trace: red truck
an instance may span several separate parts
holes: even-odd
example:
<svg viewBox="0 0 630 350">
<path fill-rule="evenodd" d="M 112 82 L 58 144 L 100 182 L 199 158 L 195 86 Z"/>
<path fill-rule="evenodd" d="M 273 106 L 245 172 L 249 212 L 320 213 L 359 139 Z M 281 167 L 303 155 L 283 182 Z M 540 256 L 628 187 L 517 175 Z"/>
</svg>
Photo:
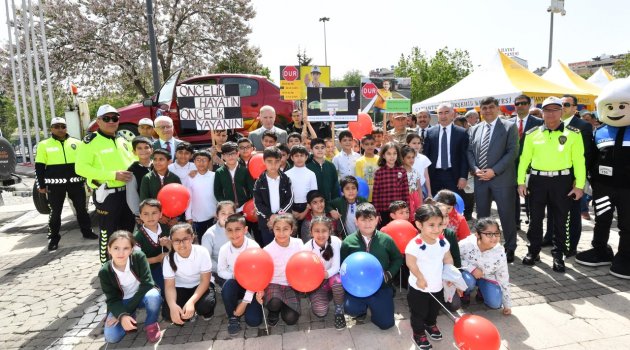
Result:
<svg viewBox="0 0 630 350">
<path fill-rule="evenodd" d="M 289 123 L 294 102 L 282 100 L 279 88 L 264 76 L 240 74 L 213 74 L 194 77 L 180 81 L 178 80 L 182 70 L 178 70 L 165 81 L 158 94 L 141 102 L 119 108 L 120 118 L 119 132 L 128 137 L 132 137 L 138 134 L 137 126 L 140 119 L 145 118 L 155 119 L 158 109 L 162 115 L 168 115 L 174 120 L 175 132 L 178 138 L 189 142 L 198 147 L 211 145 L 211 132 L 186 129 L 181 129 L 179 121 L 179 111 L 175 94 L 175 87 L 181 84 L 238 84 L 241 98 L 241 105 L 244 127 L 240 132 L 247 135 L 249 131 L 255 130 L 259 125 L 257 118 L 260 108 L 265 105 L 269 105 L 275 108 L 277 115 L 276 124 L 283 125 Z M 90 127 L 91 132 L 96 128 L 96 123 Z"/>
</svg>

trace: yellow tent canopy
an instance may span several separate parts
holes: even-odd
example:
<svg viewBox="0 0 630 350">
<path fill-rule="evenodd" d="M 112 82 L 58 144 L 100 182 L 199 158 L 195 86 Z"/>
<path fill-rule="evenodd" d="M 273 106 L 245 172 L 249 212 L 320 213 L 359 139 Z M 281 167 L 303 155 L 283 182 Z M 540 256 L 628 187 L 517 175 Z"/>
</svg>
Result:
<svg viewBox="0 0 630 350">
<path fill-rule="evenodd" d="M 601 91 L 600 87 L 586 80 L 576 73 L 571 70 L 566 64 L 559 60 L 549 69 L 549 70 L 542 75 L 543 78 L 551 82 L 577 90 L 587 94 L 597 96 Z"/>
</svg>

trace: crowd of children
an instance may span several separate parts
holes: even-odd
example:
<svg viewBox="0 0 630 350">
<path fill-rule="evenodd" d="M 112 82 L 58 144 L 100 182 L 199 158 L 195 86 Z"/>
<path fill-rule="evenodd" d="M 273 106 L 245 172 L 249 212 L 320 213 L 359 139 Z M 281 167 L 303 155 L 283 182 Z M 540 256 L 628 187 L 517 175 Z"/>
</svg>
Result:
<svg viewBox="0 0 630 350">
<path fill-rule="evenodd" d="M 153 150 L 151 141 L 141 136 L 133 140 L 132 147 L 138 160 L 128 168 L 134 175 L 127 187 L 127 203 L 137 217 L 138 226 L 134 233 L 117 232 L 109 242 L 110 261 L 104 265 L 99 274 L 110 313 L 106 322 L 106 341 L 118 342 L 126 332 L 135 329 L 135 312 L 138 307 L 147 307 L 146 333 L 150 342 L 159 339 L 158 315 L 161 306 L 163 318 L 179 325 L 200 315 L 205 319 L 212 317 L 216 303 L 215 286 L 219 287 L 228 320 L 228 333 L 236 336 L 241 330 L 241 316 L 249 326 L 259 326 L 263 319 L 263 307 L 268 311 L 267 322 L 272 327 L 281 320 L 290 326 L 300 319 L 302 294 L 292 288 L 285 273 L 286 264 L 293 254 L 305 250 L 319 255 L 325 269 L 323 284 L 308 294 L 312 313 L 318 317 L 325 317 L 333 300 L 335 328 L 346 328 L 345 314 L 362 320 L 370 310 L 372 323 L 384 330 L 394 325 L 393 283 L 399 273 L 406 281 L 414 340 L 421 349 L 431 348 L 428 339 L 442 339 L 435 320 L 441 303 L 452 310 L 468 303 L 470 294 L 477 285 L 477 297 L 483 295 L 488 283 L 499 286 L 500 301 L 487 299 L 486 304 L 510 314 L 507 266 L 501 253 L 499 225 L 489 219 L 480 220 L 473 236 L 466 221 L 454 208 L 456 201 L 454 193 L 442 189 L 433 198 L 427 169 L 431 162 L 421 153 L 423 139 L 417 134 L 407 135 L 405 144 L 388 141 L 379 128 L 358 140 L 347 130 L 338 134 L 341 152 L 330 139 L 306 138 L 295 131 L 287 136 L 287 144 L 277 144 L 278 138 L 274 132 L 262 133 L 263 150 L 256 150 L 246 137 L 230 143 L 219 136 L 211 149 L 194 151 L 188 142 L 178 143 L 173 163 L 170 153 L 160 149 Z M 383 267 L 383 280 L 380 288 L 370 297 L 357 297 L 344 291 L 340 276 L 340 265 L 350 254 L 362 251 L 374 255 Z M 234 265 L 239 253 L 251 247 L 263 247 L 274 259 L 274 276 L 265 291 L 246 291 L 234 278 Z M 168 183 L 181 183 L 191 194 L 189 207 L 180 217 L 170 218 L 162 215 L 162 203 L 155 199 L 161 188 Z M 452 264 L 477 282 L 444 302 L 442 268 Z M 402 253 L 391 237 L 378 230 L 393 220 L 411 221 L 419 232 Z M 265 171 L 254 180 L 247 167 L 255 152 L 261 152 Z M 248 222 L 242 214 L 246 203 L 253 200 L 257 222 Z M 367 184 L 367 190 L 361 192 L 362 184 Z"/>
</svg>

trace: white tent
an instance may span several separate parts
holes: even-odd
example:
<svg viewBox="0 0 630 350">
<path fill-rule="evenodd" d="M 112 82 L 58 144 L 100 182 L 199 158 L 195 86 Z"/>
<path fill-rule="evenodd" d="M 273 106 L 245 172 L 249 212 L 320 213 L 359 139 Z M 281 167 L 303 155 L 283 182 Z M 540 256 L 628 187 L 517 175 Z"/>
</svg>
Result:
<svg viewBox="0 0 630 350">
<path fill-rule="evenodd" d="M 607 85 L 610 81 L 614 80 L 615 78 L 602 67 L 600 67 L 592 76 L 587 79 L 587 81 L 602 88 Z"/>
<path fill-rule="evenodd" d="M 601 91 L 600 87 L 586 80 L 576 73 L 571 70 L 566 64 L 559 60 L 557 60 L 542 76 L 542 78 L 554 83 L 583 92 L 583 93 L 597 96 Z"/>
</svg>

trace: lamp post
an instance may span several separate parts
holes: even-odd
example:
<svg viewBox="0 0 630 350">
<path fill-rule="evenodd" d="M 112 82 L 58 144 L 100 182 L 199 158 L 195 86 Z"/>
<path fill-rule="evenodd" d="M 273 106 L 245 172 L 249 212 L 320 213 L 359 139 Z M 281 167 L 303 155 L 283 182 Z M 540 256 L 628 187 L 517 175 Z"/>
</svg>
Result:
<svg viewBox="0 0 630 350">
<path fill-rule="evenodd" d="M 325 23 L 331 19 L 327 17 L 322 17 L 318 19 L 320 20 L 318 21 L 323 22 L 324 28 L 324 39 L 325 57 L 325 64 L 327 67 L 327 52 L 326 33 L 326 28 Z"/>
<path fill-rule="evenodd" d="M 549 45 L 548 70 L 551 66 L 552 62 L 552 54 L 553 36 L 553 32 L 554 14 L 559 12 L 562 16 L 566 16 L 566 12 L 564 9 L 564 0 L 551 0 L 551 4 L 546 11 L 550 13 L 550 34 Z"/>
</svg>

